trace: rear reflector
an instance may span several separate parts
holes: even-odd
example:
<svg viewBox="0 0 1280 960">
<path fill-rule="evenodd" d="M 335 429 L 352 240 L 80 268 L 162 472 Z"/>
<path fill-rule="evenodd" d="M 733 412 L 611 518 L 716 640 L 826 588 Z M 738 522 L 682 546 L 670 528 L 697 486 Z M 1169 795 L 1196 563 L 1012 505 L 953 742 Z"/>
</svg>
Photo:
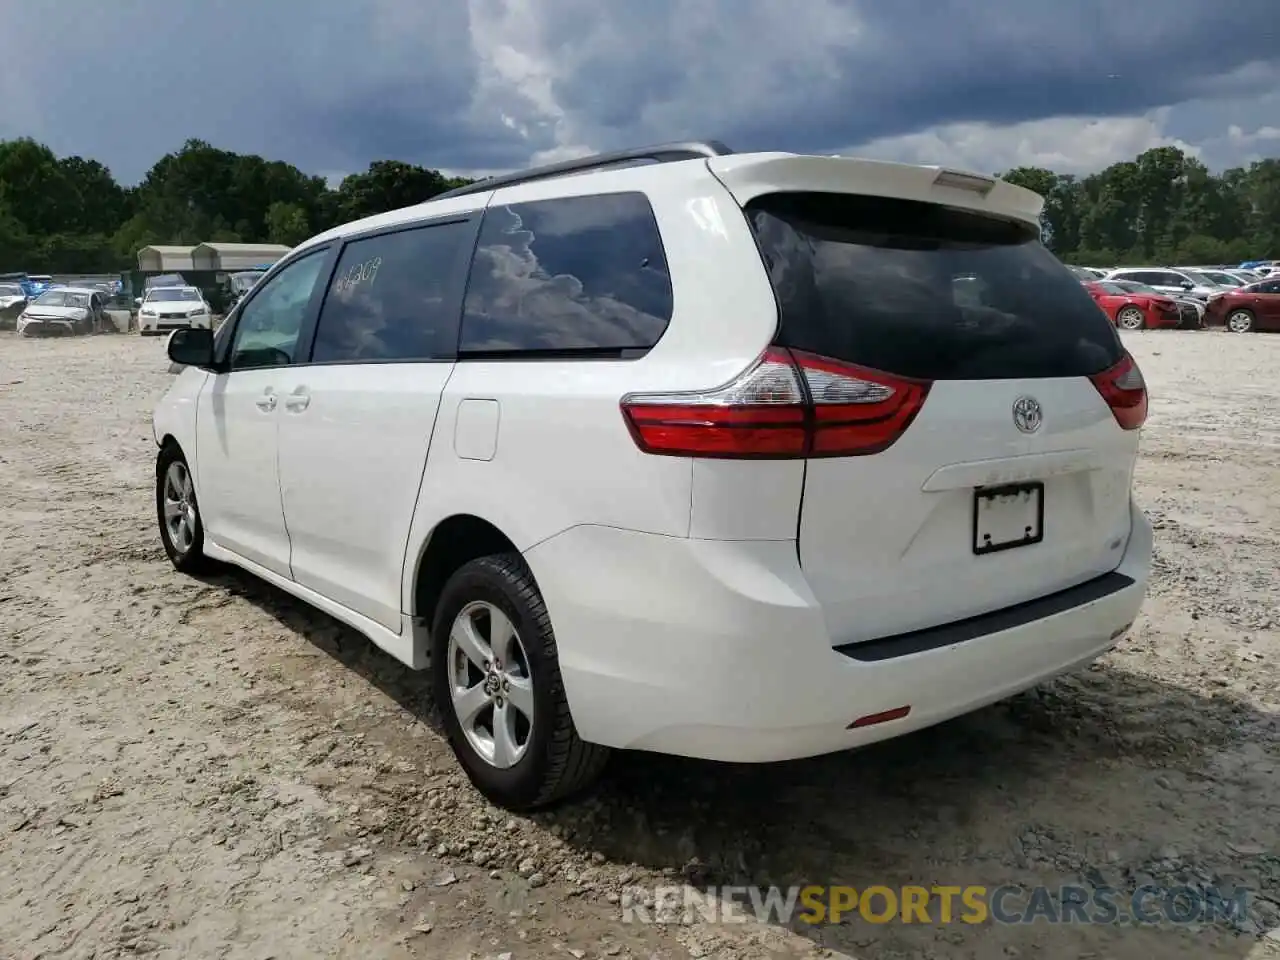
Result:
<svg viewBox="0 0 1280 960">
<path fill-rule="evenodd" d="M 931 384 L 894 376 L 807 353 L 772 346 L 747 372 L 720 388 L 694 393 L 634 394 L 622 399 L 622 412 L 637 445 L 645 452 L 659 455 L 714 458 L 773 459 L 869 455 L 885 450 L 904 433 L 923 405 Z"/>
<path fill-rule="evenodd" d="M 1138 429 L 1146 422 L 1148 410 L 1148 397 L 1144 379 L 1134 359 L 1126 352 L 1120 361 L 1110 368 L 1090 378 L 1101 395 L 1111 409 L 1119 426 L 1126 430 Z"/>
<path fill-rule="evenodd" d="M 848 729 L 862 728 L 904 718 L 909 715 L 911 708 L 909 704 L 893 709 L 860 717 L 849 724 Z"/>
</svg>

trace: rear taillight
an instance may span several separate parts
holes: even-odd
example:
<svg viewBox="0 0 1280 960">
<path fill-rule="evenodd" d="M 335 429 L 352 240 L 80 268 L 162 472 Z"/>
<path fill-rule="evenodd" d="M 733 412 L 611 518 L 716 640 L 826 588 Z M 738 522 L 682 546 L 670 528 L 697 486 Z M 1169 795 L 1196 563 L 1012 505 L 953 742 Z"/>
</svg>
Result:
<svg viewBox="0 0 1280 960">
<path fill-rule="evenodd" d="M 1126 352 L 1122 359 L 1110 368 L 1090 378 L 1101 395 L 1111 409 L 1119 426 L 1126 430 L 1138 429 L 1146 422 L 1148 408 L 1148 397 L 1144 378 L 1134 359 Z"/>
<path fill-rule="evenodd" d="M 770 347 L 754 366 L 726 386 L 698 393 L 634 394 L 622 399 L 622 412 L 637 444 L 644 452 L 670 456 L 767 459 L 869 455 L 887 449 L 903 434 L 924 404 L 930 385 L 798 351 Z"/>
</svg>

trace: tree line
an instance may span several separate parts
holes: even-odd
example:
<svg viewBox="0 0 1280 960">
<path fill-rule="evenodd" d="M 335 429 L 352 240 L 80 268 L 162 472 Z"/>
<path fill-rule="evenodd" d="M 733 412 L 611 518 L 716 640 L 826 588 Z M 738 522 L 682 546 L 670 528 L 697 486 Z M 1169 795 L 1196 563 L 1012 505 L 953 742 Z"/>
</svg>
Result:
<svg viewBox="0 0 1280 960">
<path fill-rule="evenodd" d="M 193 245 L 202 241 L 297 243 L 318 232 L 351 220 L 424 201 L 469 181 L 445 176 L 436 170 L 398 161 L 374 161 L 366 171 L 347 176 L 336 189 L 289 164 L 219 149 L 201 140 L 191 140 L 159 160 L 136 186 L 122 186 L 101 162 L 77 156 L 58 158 L 48 147 L 30 139 L 0 141 L 0 269 L 55 273 L 111 271 L 135 267 L 138 248 L 155 244 Z M 1043 225 L 1045 241 L 1065 261 L 1087 265 L 1150 262 L 1212 263 L 1280 257 L 1280 159 L 1272 158 L 1213 174 L 1198 160 L 1173 147 L 1159 147 L 1083 178 L 1034 167 L 1018 167 L 1001 175 L 1046 197 Z"/>
<path fill-rule="evenodd" d="M 425 200 L 471 181 L 447 177 L 437 171 L 398 161 L 375 161 L 363 172 L 347 176 L 336 189 L 289 164 L 222 150 L 200 140 L 188 140 L 180 150 L 163 156 L 136 186 L 121 186 L 101 162 L 76 156 L 58 158 L 48 147 L 28 138 L 0 142 L 0 271 L 19 270 L 54 273 L 114 271 L 136 267 L 136 251 L 147 245 L 194 245 L 201 242 L 267 242 L 294 245 L 334 225 Z"/>
</svg>

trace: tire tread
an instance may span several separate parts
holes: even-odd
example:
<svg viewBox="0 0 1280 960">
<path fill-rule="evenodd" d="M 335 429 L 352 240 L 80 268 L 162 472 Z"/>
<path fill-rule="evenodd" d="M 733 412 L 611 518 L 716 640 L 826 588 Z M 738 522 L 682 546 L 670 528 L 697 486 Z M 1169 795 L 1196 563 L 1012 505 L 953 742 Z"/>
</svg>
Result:
<svg viewBox="0 0 1280 960">
<path fill-rule="evenodd" d="M 533 796 L 520 806 L 530 810 L 542 807 L 581 792 L 601 775 L 612 753 L 609 748 L 583 741 L 578 735 L 564 690 L 553 629 L 548 611 L 529 567 L 518 553 L 503 553 L 479 558 L 470 562 L 454 574 L 484 570 L 503 583 L 512 595 L 512 599 L 527 612 L 535 627 L 537 637 L 527 637 L 525 642 L 538 644 L 544 671 L 544 682 L 548 683 L 554 712 L 549 721 L 547 767 Z M 439 623 L 436 629 L 443 629 L 445 624 Z"/>
</svg>

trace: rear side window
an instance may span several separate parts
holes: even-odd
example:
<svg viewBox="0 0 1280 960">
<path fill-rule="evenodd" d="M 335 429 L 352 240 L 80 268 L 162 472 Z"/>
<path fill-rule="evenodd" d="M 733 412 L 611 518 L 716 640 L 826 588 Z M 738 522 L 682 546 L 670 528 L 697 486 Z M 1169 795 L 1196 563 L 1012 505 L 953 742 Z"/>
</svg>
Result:
<svg viewBox="0 0 1280 960">
<path fill-rule="evenodd" d="M 316 363 L 431 360 L 452 357 L 456 344 L 460 288 L 474 226 L 463 221 L 417 227 L 353 241 L 344 246 L 321 310 L 311 360 Z"/>
<path fill-rule="evenodd" d="M 838 194 L 771 194 L 750 203 L 746 209 L 779 303 L 780 344 L 899 375 L 931 380 L 1060 377 L 1087 375 L 1107 369 L 1122 357 L 1122 347 L 1113 326 L 1072 273 L 1041 244 L 1036 228 L 920 202 Z"/>
<path fill-rule="evenodd" d="M 658 227 L 649 202 L 641 192 L 553 199 L 489 208 L 485 214 L 467 288 L 459 352 L 473 357 L 519 355 L 621 357 L 651 348 L 664 333 L 672 314 L 672 288 Z"/>
</svg>

